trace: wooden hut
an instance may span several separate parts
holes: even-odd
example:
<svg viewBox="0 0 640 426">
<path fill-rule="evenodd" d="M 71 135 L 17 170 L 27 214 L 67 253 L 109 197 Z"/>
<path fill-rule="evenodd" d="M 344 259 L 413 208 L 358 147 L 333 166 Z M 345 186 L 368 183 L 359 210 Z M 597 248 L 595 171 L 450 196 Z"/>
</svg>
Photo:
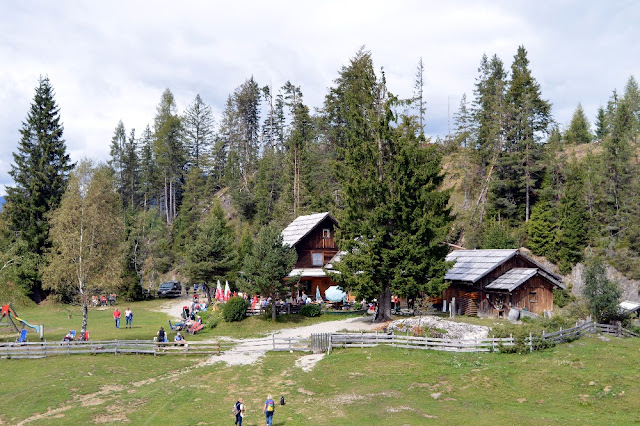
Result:
<svg viewBox="0 0 640 426">
<path fill-rule="evenodd" d="M 282 231 L 283 239 L 283 244 L 288 245 L 296 250 L 298 258 L 295 268 L 287 275 L 292 278 L 298 278 L 300 292 L 304 291 L 307 295 L 315 298 L 316 292 L 319 287 L 322 296 L 329 286 L 336 285 L 325 272 L 324 268 L 334 257 L 338 252 L 335 236 L 336 219 L 327 212 L 300 216 L 297 218 Z"/>
<path fill-rule="evenodd" d="M 558 288 L 564 289 L 561 278 L 540 264 L 516 249 L 492 250 L 454 250 L 447 257 L 447 261 L 455 261 L 453 266 L 444 277 L 451 283 L 442 296 L 449 306 L 455 297 L 457 313 L 475 316 L 507 316 L 512 307 L 539 315 L 550 314 L 553 310 L 553 289 Z"/>
</svg>

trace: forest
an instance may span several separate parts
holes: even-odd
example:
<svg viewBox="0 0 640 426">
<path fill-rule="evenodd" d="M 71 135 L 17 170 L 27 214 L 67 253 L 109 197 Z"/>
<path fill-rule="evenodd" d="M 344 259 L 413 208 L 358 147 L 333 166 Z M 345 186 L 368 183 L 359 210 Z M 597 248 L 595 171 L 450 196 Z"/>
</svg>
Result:
<svg viewBox="0 0 640 426">
<path fill-rule="evenodd" d="M 133 300 L 168 277 L 209 284 L 224 278 L 239 290 L 264 291 L 254 266 L 278 242 L 279 232 L 298 215 L 329 211 L 339 220 L 339 248 L 351 254 L 339 267 L 343 285 L 361 295 L 384 298 L 391 294 L 440 293 L 444 287 L 445 256 L 452 245 L 468 248 L 526 248 L 554 263 L 563 275 L 588 258 L 598 258 L 631 279 L 640 279 L 640 234 L 638 138 L 640 130 L 640 88 L 632 75 L 619 93 L 615 88 L 590 122 L 577 99 L 571 123 L 557 123 L 530 66 L 525 47 L 520 46 L 508 66 L 497 55 L 480 57 L 474 92 L 461 98 L 451 134 L 430 139 L 423 131 L 429 118 L 422 58 L 417 65 L 413 96 L 405 100 L 388 91 L 384 71 L 375 65 L 372 53 L 363 48 L 341 67 L 320 108 L 312 111 L 305 103 L 302 88 L 289 80 L 278 88 L 262 85 L 251 76 L 229 94 L 222 116 L 214 117 L 211 107 L 198 95 L 184 111 L 178 111 L 170 88 L 162 92 L 153 121 L 140 131 L 126 126 L 127 116 L 115 125 L 107 164 L 85 158 L 73 164 L 65 147 L 63 113 L 56 103 L 53 83 L 41 76 L 17 142 L 10 173 L 15 186 L 9 187 L 0 220 L 0 283 L 12 285 L 37 302 L 47 298 L 69 302 L 107 288 Z M 291 256 L 282 252 L 283 268 L 290 267 Z"/>
</svg>

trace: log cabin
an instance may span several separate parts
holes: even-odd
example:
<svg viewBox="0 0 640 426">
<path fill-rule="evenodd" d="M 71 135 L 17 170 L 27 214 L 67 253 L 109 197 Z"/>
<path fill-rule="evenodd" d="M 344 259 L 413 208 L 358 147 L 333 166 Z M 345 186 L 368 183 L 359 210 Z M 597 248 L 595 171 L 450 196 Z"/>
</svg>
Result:
<svg viewBox="0 0 640 426">
<path fill-rule="evenodd" d="M 553 289 L 565 289 L 560 277 L 549 270 L 517 249 L 491 249 L 487 250 L 453 250 L 445 260 L 455 262 L 445 275 L 445 279 L 451 283 L 443 293 L 443 298 L 449 307 L 452 299 L 456 299 L 456 313 L 473 316 L 496 317 L 508 317 L 511 309 L 517 309 L 539 315 L 551 315 L 553 311 Z"/>
<path fill-rule="evenodd" d="M 298 256 L 297 262 L 293 270 L 287 275 L 290 278 L 299 280 L 297 289 L 300 293 L 304 292 L 309 296 L 315 298 L 318 287 L 322 296 L 329 287 L 336 285 L 325 272 L 325 267 L 338 252 L 335 236 L 335 229 L 337 225 L 336 219 L 331 216 L 329 212 L 311 214 L 298 217 L 282 231 L 283 244 L 295 248 Z"/>
</svg>

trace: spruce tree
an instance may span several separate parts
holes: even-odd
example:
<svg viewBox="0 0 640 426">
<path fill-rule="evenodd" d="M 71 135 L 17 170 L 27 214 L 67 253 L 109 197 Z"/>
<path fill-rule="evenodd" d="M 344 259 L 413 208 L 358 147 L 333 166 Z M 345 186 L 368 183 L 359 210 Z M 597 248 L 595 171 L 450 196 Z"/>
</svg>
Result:
<svg viewBox="0 0 640 426">
<path fill-rule="evenodd" d="M 595 132 L 595 136 L 598 141 L 602 141 L 607 134 L 608 130 L 607 129 L 606 116 L 605 111 L 603 107 L 599 107 L 597 113 L 595 124 L 596 129 Z"/>
<path fill-rule="evenodd" d="M 185 112 L 183 120 L 184 126 L 185 146 L 187 158 L 187 163 L 189 167 L 197 167 L 204 168 L 203 157 L 206 158 L 212 146 L 214 121 L 211 107 L 203 102 L 199 94 L 198 94 L 192 103 Z"/>
<path fill-rule="evenodd" d="M 336 172 L 341 188 L 342 201 L 344 208 L 339 214 L 339 248 L 347 253 L 334 267 L 341 273 L 335 277 L 360 296 L 370 298 L 377 297 L 379 305 L 378 321 L 385 321 L 390 318 L 391 298 L 392 291 L 409 297 L 421 290 L 435 295 L 442 291 L 447 247 L 441 244 L 449 229 L 451 218 L 448 203 L 449 193 L 438 191 L 443 178 L 440 174 L 440 158 L 433 147 L 423 148 L 419 136 L 419 124 L 414 117 L 404 117 L 398 120 L 393 108 L 399 106 L 396 98 L 388 94 L 383 74 L 379 79 L 375 74 L 370 53 L 361 49 L 340 74 L 325 101 L 325 119 L 330 127 L 329 135 L 333 138 L 337 153 Z"/>
<path fill-rule="evenodd" d="M 578 164 L 573 163 L 568 167 L 563 195 L 560 200 L 558 210 L 560 221 L 557 240 L 558 240 L 557 251 L 556 256 L 549 256 L 551 260 L 557 260 L 561 273 L 568 273 L 576 263 L 582 260 L 583 254 L 587 241 L 587 229 L 586 225 L 588 218 L 586 214 L 586 209 L 583 192 L 584 182 L 583 172 Z"/>
<path fill-rule="evenodd" d="M 229 273 L 237 267 L 237 255 L 233 248 L 234 238 L 233 231 L 228 225 L 221 205 L 217 200 L 212 209 L 202 222 L 197 226 L 197 230 L 188 242 L 185 255 L 184 272 L 192 283 L 203 283 L 209 300 L 213 300 L 210 289 L 215 280 L 227 278 Z"/>
<path fill-rule="evenodd" d="M 575 145 L 589 143 L 593 137 L 590 131 L 590 125 L 581 104 L 579 103 L 574 113 L 568 129 L 565 136 L 566 141 L 570 145 Z"/>
<path fill-rule="evenodd" d="M 26 243 L 29 252 L 42 256 L 51 245 L 49 237 L 49 213 L 59 206 L 71 170 L 73 166 L 66 151 L 65 141 L 63 137 L 63 126 L 60 120 L 60 109 L 55 100 L 54 91 L 47 77 L 40 77 L 30 109 L 20 131 L 21 137 L 17 151 L 13 155 L 14 162 L 9 173 L 15 183 L 14 187 L 7 187 L 6 203 L 4 210 L 11 231 Z M 39 297 L 41 285 L 38 279 L 31 283 L 34 296 Z"/>
</svg>

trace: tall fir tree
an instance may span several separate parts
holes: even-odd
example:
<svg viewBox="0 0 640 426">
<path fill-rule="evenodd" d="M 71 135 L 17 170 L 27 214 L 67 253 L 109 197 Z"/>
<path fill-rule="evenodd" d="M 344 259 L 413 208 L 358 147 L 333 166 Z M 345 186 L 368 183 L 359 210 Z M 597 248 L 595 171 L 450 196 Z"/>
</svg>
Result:
<svg viewBox="0 0 640 426">
<path fill-rule="evenodd" d="M 424 290 L 430 294 L 442 292 L 446 265 L 444 261 L 447 249 L 442 243 L 449 229 L 451 219 L 448 204 L 449 193 L 437 190 L 443 179 L 440 173 L 440 159 L 433 147 L 423 148 L 417 135 L 419 126 L 414 117 L 404 117 L 399 123 L 391 106 L 398 106 L 396 98 L 388 94 L 384 77 L 377 78 L 370 53 L 361 49 L 340 74 L 325 101 L 325 117 L 333 128 L 337 154 L 336 174 L 341 185 L 344 208 L 338 216 L 340 224 L 339 248 L 347 253 L 335 266 L 340 273 L 337 279 L 360 296 L 378 298 L 379 310 L 377 321 L 386 321 L 390 316 L 392 290 L 408 297 Z"/>
<path fill-rule="evenodd" d="M 214 133 L 214 121 L 212 111 L 210 106 L 204 103 L 199 94 L 197 94 L 193 102 L 188 106 L 183 118 L 184 127 L 185 147 L 188 167 L 197 167 L 204 168 L 203 157 L 206 159 L 211 149 Z"/>
<path fill-rule="evenodd" d="M 170 90 L 166 89 L 162 94 L 160 103 L 157 107 L 154 122 L 154 152 L 159 171 L 161 173 L 164 185 L 163 206 L 167 224 L 171 225 L 176 216 L 179 205 L 178 199 L 186 161 L 182 133 L 182 126 L 181 119 L 177 114 L 174 96 Z"/>
<path fill-rule="evenodd" d="M 565 137 L 567 144 L 571 145 L 575 145 L 589 143 L 593 140 L 593 136 L 590 131 L 590 125 L 581 104 L 579 103 L 572 117 L 569 127 L 566 132 Z"/>
<path fill-rule="evenodd" d="M 49 213 L 58 207 L 65 189 L 70 172 L 74 166 L 70 161 L 63 136 L 64 129 L 60 119 L 60 109 L 56 102 L 53 88 L 47 77 L 40 77 L 30 109 L 20 131 L 21 137 L 17 152 L 13 153 L 13 162 L 9 173 L 16 186 L 7 187 L 6 203 L 4 210 L 11 231 L 26 243 L 28 251 L 40 256 L 46 252 L 51 245 L 49 234 Z M 37 301 L 41 296 L 41 281 L 37 279 L 29 284 L 33 296 Z"/>
<path fill-rule="evenodd" d="M 587 241 L 587 229 L 586 225 L 588 218 L 586 212 L 583 190 L 584 186 L 584 174 L 579 165 L 574 162 L 570 164 L 567 169 L 563 195 L 560 200 L 558 208 L 558 216 L 560 220 L 558 231 L 558 249 L 556 255 L 551 257 L 551 259 L 558 262 L 560 271 L 564 273 L 570 272 L 573 266 L 577 263 L 582 260 L 584 251 Z"/>
<path fill-rule="evenodd" d="M 598 141 L 602 141 L 607 134 L 608 131 L 607 126 L 606 114 L 603 107 L 598 107 L 595 123 L 595 137 Z"/>
</svg>

